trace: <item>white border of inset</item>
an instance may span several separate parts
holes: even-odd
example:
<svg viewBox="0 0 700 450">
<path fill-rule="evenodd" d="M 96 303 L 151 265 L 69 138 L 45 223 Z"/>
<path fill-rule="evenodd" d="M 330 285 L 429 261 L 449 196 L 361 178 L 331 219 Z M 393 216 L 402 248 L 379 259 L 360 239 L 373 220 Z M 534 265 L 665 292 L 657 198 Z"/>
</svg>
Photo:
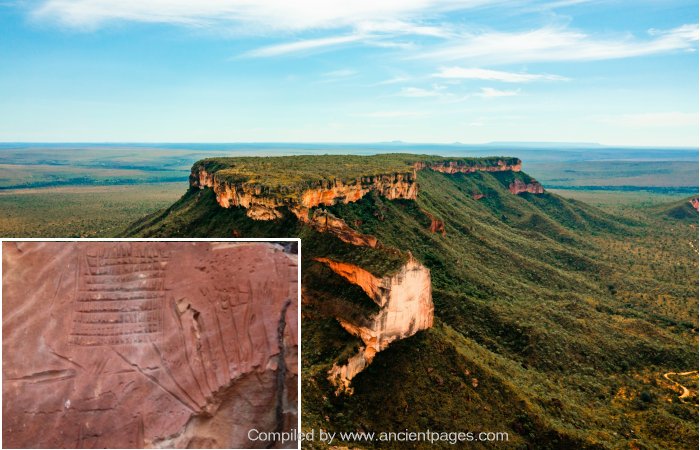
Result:
<svg viewBox="0 0 700 450">
<path fill-rule="evenodd" d="M 297 242 L 297 302 L 297 333 L 298 351 L 297 362 L 298 366 L 297 405 L 298 420 L 296 434 L 298 438 L 302 431 L 302 416 L 301 359 L 301 275 L 301 267 L 302 251 L 300 238 L 0 238 L 0 279 L 2 275 L 2 247 L 5 242 L 261 242 L 266 243 Z M 2 302 L 2 285 L 0 281 L 0 305 Z M 302 440 L 298 440 L 297 450 L 301 450 Z M 0 435 L 0 448 L 5 448 L 2 444 L 2 438 Z M 0 345 L 0 360 L 2 360 L 2 349 Z M 2 401 L 2 393 L 0 389 L 0 404 Z M 0 310 L 0 321 L 3 314 Z"/>
</svg>

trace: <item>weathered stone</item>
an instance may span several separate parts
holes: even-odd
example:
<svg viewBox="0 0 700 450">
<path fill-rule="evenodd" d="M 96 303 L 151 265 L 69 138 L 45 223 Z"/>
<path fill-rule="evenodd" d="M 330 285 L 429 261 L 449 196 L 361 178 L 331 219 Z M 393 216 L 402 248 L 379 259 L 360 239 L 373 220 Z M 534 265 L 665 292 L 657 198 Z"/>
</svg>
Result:
<svg viewBox="0 0 700 450">
<path fill-rule="evenodd" d="M 526 183 L 521 180 L 517 179 L 510 183 L 509 188 L 510 192 L 517 195 L 521 193 L 544 194 L 544 190 L 543 186 L 538 182 L 534 180 Z"/>
<path fill-rule="evenodd" d="M 519 161 L 515 164 L 508 164 L 506 161 L 500 160 L 494 165 L 467 165 L 456 161 L 436 162 L 428 164 L 423 163 L 419 163 L 415 166 L 417 169 L 428 168 L 434 171 L 450 174 L 460 173 L 489 172 L 497 172 L 508 171 L 519 172 L 521 169 L 521 164 Z"/>
<path fill-rule="evenodd" d="M 348 243 L 359 246 L 376 247 L 378 243 L 376 236 L 366 235 L 358 232 L 349 226 L 345 221 L 322 209 L 315 209 L 311 217 L 307 219 L 305 214 L 301 216 L 301 220 L 308 225 L 320 232 L 332 234 L 341 240 Z"/>
<path fill-rule="evenodd" d="M 318 257 L 317 261 L 327 265 L 330 269 L 350 282 L 359 286 L 380 308 L 379 312 L 364 319 L 361 324 L 344 317 L 337 317 L 340 324 L 345 330 L 361 339 L 364 344 L 356 355 L 349 358 L 347 363 L 333 366 L 329 374 L 329 379 L 339 388 L 339 392 L 344 391 L 351 393 L 350 380 L 372 362 L 375 354 L 385 349 L 393 342 L 413 335 L 417 332 L 432 327 L 434 317 L 434 309 L 431 290 L 430 271 L 411 256 L 408 261 L 397 273 L 380 278 L 357 266 Z"/>
<path fill-rule="evenodd" d="M 202 167 L 197 167 L 190 175 L 190 186 L 202 189 L 206 187 L 213 189 L 218 203 L 223 207 L 240 206 L 246 208 L 246 215 L 255 220 L 273 220 L 282 216 L 277 208 L 288 207 L 300 220 L 304 220 L 304 215 L 308 215 L 310 209 L 319 206 L 355 202 L 374 190 L 389 199 L 415 199 L 417 194 L 417 185 L 414 172 L 387 174 L 359 178 L 347 184 L 338 180 L 322 183 L 317 187 L 306 189 L 297 196 L 281 196 L 264 191 L 260 186 L 246 183 L 230 183 L 219 179 L 216 172 L 210 174 Z"/>
<path fill-rule="evenodd" d="M 236 447 L 268 447 L 271 443 L 248 440 L 248 430 L 289 431 L 297 425 L 297 298 L 297 258 L 276 245 L 264 243 L 155 242 L 3 242 L 3 446 L 18 448 Z M 272 446 L 296 447 L 296 441 Z"/>
</svg>

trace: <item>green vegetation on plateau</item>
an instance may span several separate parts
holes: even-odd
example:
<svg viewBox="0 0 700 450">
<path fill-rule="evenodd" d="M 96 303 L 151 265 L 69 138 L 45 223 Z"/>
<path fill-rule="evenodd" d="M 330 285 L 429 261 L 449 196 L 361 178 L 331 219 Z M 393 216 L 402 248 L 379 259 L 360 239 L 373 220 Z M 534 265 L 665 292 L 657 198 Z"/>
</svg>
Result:
<svg viewBox="0 0 700 450">
<path fill-rule="evenodd" d="M 513 195 L 506 189 L 514 173 L 480 173 L 448 175 L 427 170 L 418 174 L 418 200 L 388 200 L 372 192 L 358 202 L 325 208 L 362 233 L 376 235 L 382 245 L 377 250 L 352 246 L 299 224 L 289 212 L 277 221 L 261 222 L 248 219 L 241 208 L 220 208 L 209 190 L 190 190 L 173 206 L 133 224 L 126 234 L 137 236 L 302 237 L 304 299 L 302 337 L 303 428 L 337 431 L 508 431 L 509 442 L 503 445 L 508 448 L 696 448 L 698 439 L 697 389 L 690 398 L 681 400 L 664 373 L 697 370 L 698 295 L 697 216 L 672 213 L 688 201 L 652 206 L 638 203 L 621 209 L 617 203 L 604 210 L 551 193 Z M 331 365 L 351 354 L 360 342 L 345 333 L 327 311 L 344 306 L 359 317 L 374 308 L 368 298 L 313 260 L 319 256 L 351 262 L 380 275 L 396 269 L 407 250 L 431 270 L 436 323 L 432 329 L 398 342 L 377 355 L 373 363 L 353 380 L 355 395 L 336 397 L 325 376 Z M 320 176 L 330 160 L 312 157 L 299 157 L 302 174 Z M 446 235 L 429 232 L 430 216 L 445 222 Z M 356 172 L 333 169 L 332 174 L 359 174 L 361 157 L 342 157 L 357 163 Z M 296 171 L 286 162 L 271 183 L 281 183 L 283 174 Z M 412 161 L 419 157 L 391 155 L 388 162 Z M 379 168 L 379 159 L 369 159 L 368 175 Z M 406 443 L 383 444 L 382 448 L 408 448 Z M 262 157 L 257 167 L 280 163 Z M 374 448 L 372 443 L 351 442 L 350 446 Z"/>
<path fill-rule="evenodd" d="M 210 173 L 216 172 L 219 179 L 231 183 L 246 183 L 264 186 L 279 192 L 295 192 L 308 187 L 315 186 L 324 181 L 340 180 L 345 182 L 367 177 L 389 174 L 412 172 L 414 164 L 419 162 L 434 163 L 453 161 L 462 166 L 471 167 L 481 165 L 487 166 L 496 165 L 499 160 L 511 165 L 519 163 L 517 158 L 496 157 L 480 158 L 446 158 L 438 156 L 393 153 L 368 156 L 346 155 L 287 156 L 279 157 L 238 157 L 208 158 L 194 164 L 193 171 L 201 167 Z"/>
</svg>

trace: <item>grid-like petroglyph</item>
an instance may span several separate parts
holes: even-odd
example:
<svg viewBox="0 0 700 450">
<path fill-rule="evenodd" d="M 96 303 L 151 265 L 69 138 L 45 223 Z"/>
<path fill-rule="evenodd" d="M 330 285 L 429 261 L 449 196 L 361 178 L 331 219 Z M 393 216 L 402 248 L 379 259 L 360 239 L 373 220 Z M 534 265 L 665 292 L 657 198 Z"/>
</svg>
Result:
<svg viewBox="0 0 700 450">
<path fill-rule="evenodd" d="M 154 342 L 159 339 L 163 326 L 163 308 L 165 292 L 164 279 L 168 256 L 159 249 L 142 244 L 130 244 L 120 243 L 107 249 L 87 250 L 81 254 L 78 266 L 78 280 L 73 312 L 73 327 L 69 342 L 74 345 L 89 346 L 135 344 Z"/>
</svg>

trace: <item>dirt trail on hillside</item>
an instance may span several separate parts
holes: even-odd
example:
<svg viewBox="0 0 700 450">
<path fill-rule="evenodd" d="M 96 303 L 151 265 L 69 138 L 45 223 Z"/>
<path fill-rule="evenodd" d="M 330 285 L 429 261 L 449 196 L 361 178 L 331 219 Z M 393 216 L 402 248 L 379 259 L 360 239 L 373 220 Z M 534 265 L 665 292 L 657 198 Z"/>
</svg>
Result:
<svg viewBox="0 0 700 450">
<path fill-rule="evenodd" d="M 682 393 L 678 398 L 682 400 L 690 396 L 690 390 L 686 387 L 671 378 L 670 376 L 673 375 L 688 376 L 686 375 L 698 374 L 698 371 L 689 371 L 687 372 L 670 372 L 663 374 L 664 378 L 678 386 L 682 389 Z"/>
</svg>

